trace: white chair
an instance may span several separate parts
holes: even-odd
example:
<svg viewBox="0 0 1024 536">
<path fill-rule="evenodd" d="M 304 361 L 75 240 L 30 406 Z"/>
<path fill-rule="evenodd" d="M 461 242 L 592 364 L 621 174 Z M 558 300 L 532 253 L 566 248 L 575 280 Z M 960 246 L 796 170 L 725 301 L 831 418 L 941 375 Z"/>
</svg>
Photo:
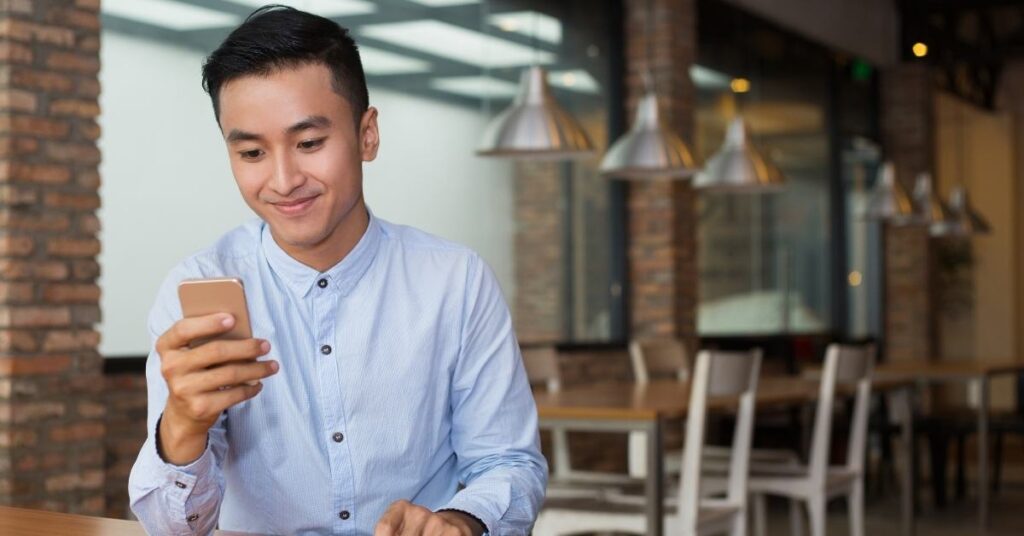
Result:
<svg viewBox="0 0 1024 536">
<path fill-rule="evenodd" d="M 568 435 L 566 429 L 559 427 L 551 427 L 553 466 L 553 476 L 550 480 L 547 492 L 549 496 L 567 497 L 596 496 L 603 492 L 602 484 L 626 484 L 634 481 L 625 474 L 575 470 L 571 464 Z M 543 347 L 520 349 L 530 385 L 535 389 L 543 389 L 549 392 L 557 392 L 561 390 L 561 377 L 556 349 L 550 346 Z"/>
<path fill-rule="evenodd" d="M 687 415 L 686 432 L 678 499 L 667 510 L 665 521 L 665 534 L 682 534 L 688 536 L 722 533 L 738 536 L 745 534 L 749 453 L 755 410 L 755 395 L 761 359 L 759 353 L 703 351 L 698 354 L 690 389 L 690 402 Z M 643 501 L 615 501 L 587 499 L 556 499 L 549 496 L 534 528 L 534 533 L 541 536 L 582 532 L 611 531 L 644 534 L 647 530 Z M 722 499 L 701 498 L 701 469 L 707 404 L 709 397 L 739 397 L 739 402 L 733 437 L 728 483 Z"/>
<path fill-rule="evenodd" d="M 690 368 L 687 349 L 681 340 L 673 338 L 660 339 L 636 340 L 629 342 L 629 352 L 636 384 L 648 384 L 652 378 L 666 378 L 681 381 L 688 381 Z M 629 436 L 628 449 L 628 472 L 631 477 L 641 479 L 645 477 L 647 469 L 646 455 L 647 435 L 642 432 L 631 432 Z M 681 450 L 674 450 L 666 453 L 665 471 L 670 474 L 677 474 L 680 470 Z"/>
<path fill-rule="evenodd" d="M 754 502 L 755 535 L 765 535 L 765 495 L 775 495 L 790 498 L 790 516 L 794 534 L 801 534 L 803 529 L 803 517 L 799 507 L 801 502 L 805 504 L 810 519 L 811 535 L 825 536 L 826 504 L 829 499 L 844 496 L 848 500 L 851 531 L 852 536 L 864 536 L 864 493 L 863 468 L 874 357 L 874 348 L 870 346 L 851 346 L 832 344 L 827 348 L 817 402 L 809 465 L 796 463 L 752 464 L 748 487 Z M 834 398 L 837 384 L 855 386 L 854 406 L 850 428 L 846 462 L 840 466 L 829 466 L 830 443 L 832 430 Z"/>
</svg>

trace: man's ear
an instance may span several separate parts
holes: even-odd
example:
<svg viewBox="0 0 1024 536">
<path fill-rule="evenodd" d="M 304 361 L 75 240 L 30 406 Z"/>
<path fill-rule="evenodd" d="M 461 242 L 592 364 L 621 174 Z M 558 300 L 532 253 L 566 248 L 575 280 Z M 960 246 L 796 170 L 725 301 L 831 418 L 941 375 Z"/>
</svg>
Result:
<svg viewBox="0 0 1024 536">
<path fill-rule="evenodd" d="M 364 113 L 360 121 L 359 134 L 359 147 L 362 161 L 368 162 L 373 161 L 376 157 L 380 141 L 377 117 L 378 113 L 376 108 L 370 106 Z"/>
</svg>

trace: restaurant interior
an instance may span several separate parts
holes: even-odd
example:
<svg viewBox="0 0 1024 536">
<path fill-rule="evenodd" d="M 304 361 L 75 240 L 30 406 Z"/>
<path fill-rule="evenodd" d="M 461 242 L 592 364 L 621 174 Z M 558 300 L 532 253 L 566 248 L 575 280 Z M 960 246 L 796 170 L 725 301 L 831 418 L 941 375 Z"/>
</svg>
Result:
<svg viewBox="0 0 1024 536">
<path fill-rule="evenodd" d="M 281 0 L 277 2 L 322 15 L 352 30 L 382 131 L 378 158 L 364 165 L 364 196 L 375 217 L 419 228 L 476 250 L 492 269 L 507 301 L 537 407 L 541 447 L 550 467 L 547 494 L 532 534 L 801 534 L 903 535 L 1024 534 L 1024 217 L 1013 206 L 1024 199 L 1024 1 L 1006 0 Z M 0 534 L 145 534 L 129 507 L 128 476 L 147 432 L 146 361 L 154 345 L 145 323 L 161 282 L 175 264 L 254 216 L 239 195 L 199 71 L 206 56 L 264 0 L 5 0 L 0 9 Z"/>
</svg>

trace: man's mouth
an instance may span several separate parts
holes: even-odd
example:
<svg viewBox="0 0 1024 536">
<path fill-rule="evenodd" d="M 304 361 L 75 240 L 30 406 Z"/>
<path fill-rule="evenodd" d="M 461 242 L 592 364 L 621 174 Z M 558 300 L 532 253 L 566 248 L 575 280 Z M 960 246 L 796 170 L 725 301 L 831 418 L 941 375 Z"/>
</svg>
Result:
<svg viewBox="0 0 1024 536">
<path fill-rule="evenodd" d="M 320 195 L 314 195 L 308 197 L 287 201 L 277 202 L 272 204 L 279 213 L 288 216 L 294 216 L 303 214 L 310 208 L 315 200 Z"/>
</svg>

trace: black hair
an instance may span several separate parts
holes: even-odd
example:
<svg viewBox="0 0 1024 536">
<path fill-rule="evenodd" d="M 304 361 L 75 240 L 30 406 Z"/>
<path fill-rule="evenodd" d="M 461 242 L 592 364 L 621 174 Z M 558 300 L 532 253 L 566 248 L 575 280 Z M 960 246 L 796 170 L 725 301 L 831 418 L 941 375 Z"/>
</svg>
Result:
<svg viewBox="0 0 1024 536">
<path fill-rule="evenodd" d="M 369 103 L 367 87 L 357 45 L 349 34 L 349 30 L 326 18 L 281 5 L 267 5 L 256 10 L 207 57 L 202 69 L 203 87 L 212 99 L 215 117 L 219 121 L 219 93 L 225 83 L 246 76 L 266 76 L 279 69 L 321 63 L 330 69 L 332 77 L 332 89 L 346 100 L 352 109 L 357 130 Z"/>
</svg>

